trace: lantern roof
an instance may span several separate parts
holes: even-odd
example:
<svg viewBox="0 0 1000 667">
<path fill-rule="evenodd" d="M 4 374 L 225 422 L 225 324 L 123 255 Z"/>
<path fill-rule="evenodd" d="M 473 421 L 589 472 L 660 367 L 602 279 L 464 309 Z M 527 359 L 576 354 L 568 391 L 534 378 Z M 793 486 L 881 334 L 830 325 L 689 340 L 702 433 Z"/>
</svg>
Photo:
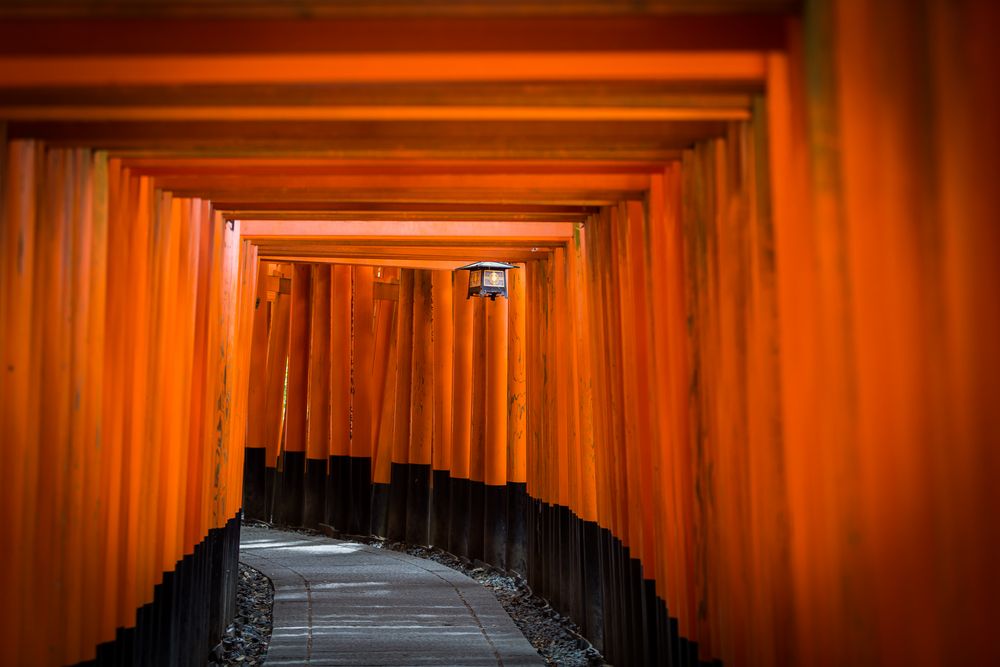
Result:
<svg viewBox="0 0 1000 667">
<path fill-rule="evenodd" d="M 499 262 L 484 261 L 486 262 L 477 262 L 459 267 L 455 270 L 466 270 L 495 269 L 516 269 L 517 265 Z"/>
</svg>

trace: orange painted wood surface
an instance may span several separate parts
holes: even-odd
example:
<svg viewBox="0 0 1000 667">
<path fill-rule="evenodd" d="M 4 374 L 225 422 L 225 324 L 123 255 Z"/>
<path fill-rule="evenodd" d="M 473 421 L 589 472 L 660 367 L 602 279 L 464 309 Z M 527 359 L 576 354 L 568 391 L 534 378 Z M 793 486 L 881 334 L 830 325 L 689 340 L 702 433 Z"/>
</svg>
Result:
<svg viewBox="0 0 1000 667">
<path fill-rule="evenodd" d="M 424 270 L 414 270 L 413 275 L 412 336 L 411 381 L 409 413 L 409 448 L 407 464 L 432 465 L 432 449 L 434 406 L 434 379 L 436 370 L 433 364 L 432 313 L 432 289 L 431 272 Z"/>
<path fill-rule="evenodd" d="M 285 444 L 281 451 L 298 452 L 305 452 L 307 441 L 308 389 L 311 324 L 311 269 L 309 265 L 295 264 L 292 271 L 287 378 L 285 382 Z"/>
<path fill-rule="evenodd" d="M 333 456 L 347 456 L 350 451 L 351 427 L 350 423 L 351 405 L 352 313 L 352 272 L 349 266 L 332 266 L 331 271 L 331 328 L 330 332 L 331 364 L 330 396 L 331 410 L 331 446 L 329 454 Z"/>
<path fill-rule="evenodd" d="M 488 485 L 503 486 L 508 482 L 507 462 L 508 430 L 508 301 L 502 298 L 488 302 L 483 300 L 486 310 L 486 398 L 485 415 L 484 480 Z"/>
<path fill-rule="evenodd" d="M 431 273 L 433 322 L 432 327 L 434 381 L 433 448 L 433 470 L 452 470 L 452 443 L 453 437 L 452 426 L 454 410 L 454 360 L 455 338 L 453 277 L 451 273 L 443 271 L 435 271 Z"/>
<path fill-rule="evenodd" d="M 332 371 L 331 366 L 331 266 L 315 265 L 311 267 L 311 327 L 308 359 L 309 363 L 308 382 L 308 419 L 307 458 L 326 462 L 331 450 L 331 400 L 330 383 Z"/>
<path fill-rule="evenodd" d="M 354 337 L 352 358 L 354 371 L 352 381 L 353 391 L 352 404 L 351 457 L 369 458 L 373 450 L 373 403 L 375 391 L 373 373 L 375 346 L 374 300 L 373 295 L 374 271 L 373 267 L 354 267 L 352 271 L 354 279 L 353 324 Z"/>
<path fill-rule="evenodd" d="M 454 317 L 454 335 L 453 392 L 454 400 L 452 440 L 452 476 L 459 479 L 469 479 L 470 469 L 470 451 L 472 402 L 473 312 L 474 303 L 471 299 L 459 297 L 453 299 Z M 467 289 L 467 283 L 463 276 L 454 274 L 453 290 L 461 295 L 463 289 Z"/>
<path fill-rule="evenodd" d="M 282 451 L 372 459 L 373 480 L 389 484 L 391 463 L 422 463 L 487 485 L 524 482 L 533 501 L 608 530 L 623 546 L 701 658 L 732 665 L 987 664 L 992 660 L 1000 534 L 987 515 L 997 503 L 1000 310 L 992 293 L 1000 262 L 994 179 L 998 169 L 995 9 L 990 3 L 816 0 L 791 16 L 789 3 L 739 5 L 786 15 L 716 16 L 738 5 L 718 2 L 699 16 L 656 17 L 664 2 L 615 19 L 516 16 L 491 32 L 485 17 L 415 18 L 428 32 L 408 31 L 383 8 L 336 25 L 346 39 L 332 44 L 314 23 L 295 43 L 289 18 L 257 40 L 184 40 L 208 28 L 194 14 L 180 21 L 175 39 L 143 17 L 126 20 L 146 41 L 98 18 L 15 20 L 0 29 L 0 113 L 4 137 L 0 249 L 0 412 L 3 530 L 0 545 L 0 645 L 5 663 L 69 664 L 94 658 L 95 647 L 130 626 L 167 571 L 239 510 L 243 449 L 264 447 L 271 468 Z M 456 266 L 475 259 L 513 260 L 509 302 L 468 301 Z M 567 554 L 548 541 L 539 552 L 547 569 L 572 572 Z M 580 34 L 542 29 L 574 23 Z M 39 618 L 65 629 L 56 640 Z M 362 20 L 372 31 L 344 32 Z"/>
<path fill-rule="evenodd" d="M 525 483 L 527 472 L 526 451 L 527 419 L 526 380 L 527 368 L 526 331 L 527 319 L 525 265 L 521 264 L 518 268 L 507 273 L 509 298 L 507 331 L 508 337 L 507 415 L 507 482 Z"/>
<path fill-rule="evenodd" d="M 3 351 L 10 377 L 4 381 L 4 458 L 16 473 L 4 493 L 13 532 L 5 543 L 4 568 L 10 594 L 4 596 L 3 660 L 29 664 L 64 664 L 94 659 L 97 644 L 114 639 L 116 628 L 134 625 L 136 608 L 152 598 L 153 587 L 189 550 L 189 522 L 198 539 L 233 516 L 238 507 L 243 441 L 191 440 L 192 431 L 225 426 L 230 414 L 205 416 L 193 408 L 192 396 L 208 396 L 208 386 L 222 387 L 222 376 L 236 373 L 232 358 L 210 368 L 202 365 L 198 342 L 211 339 L 231 347 L 235 345 L 235 309 L 246 307 L 237 294 L 217 307 L 217 320 L 198 317 L 210 303 L 200 279 L 213 270 L 235 282 L 239 268 L 226 263 L 221 220 L 202 216 L 209 210 L 194 201 L 150 191 L 148 181 L 132 175 L 104 153 L 85 149 L 46 149 L 33 142 L 12 142 L 5 153 L 3 317 L 19 326 L 4 328 Z M 232 452 L 232 464 L 215 477 L 215 460 L 207 452 L 218 444 L 220 457 Z M 67 629 L 57 638 L 43 634 L 37 619 L 47 618 Z"/>
<path fill-rule="evenodd" d="M 393 437 L 392 463 L 408 464 L 410 455 L 413 363 L 414 291 L 414 271 L 403 269 L 400 273 L 398 313 L 397 342 L 396 385 Z"/>
</svg>

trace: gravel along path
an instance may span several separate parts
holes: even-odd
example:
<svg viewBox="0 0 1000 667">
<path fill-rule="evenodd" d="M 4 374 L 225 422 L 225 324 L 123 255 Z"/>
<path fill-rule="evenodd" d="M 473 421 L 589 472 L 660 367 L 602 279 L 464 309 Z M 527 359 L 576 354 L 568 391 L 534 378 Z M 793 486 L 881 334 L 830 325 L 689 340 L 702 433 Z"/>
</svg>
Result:
<svg viewBox="0 0 1000 667">
<path fill-rule="evenodd" d="M 213 650 L 207 663 L 209 667 L 230 666 L 255 666 L 264 664 L 272 629 L 273 588 L 269 579 L 257 570 L 240 562 L 239 567 L 237 597 L 237 611 L 233 623 L 227 628 L 222 640 Z"/>
</svg>

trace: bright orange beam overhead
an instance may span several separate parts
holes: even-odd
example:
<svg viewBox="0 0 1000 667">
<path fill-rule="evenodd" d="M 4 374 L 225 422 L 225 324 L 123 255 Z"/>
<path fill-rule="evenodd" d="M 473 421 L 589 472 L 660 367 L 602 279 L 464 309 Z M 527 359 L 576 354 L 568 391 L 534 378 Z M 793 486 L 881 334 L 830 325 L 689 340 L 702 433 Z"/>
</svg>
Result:
<svg viewBox="0 0 1000 667">
<path fill-rule="evenodd" d="M 767 72 L 763 53 L 749 52 L 589 52 L 449 53 L 278 55 L 129 56 L 107 56 L 47 57 L 15 56 L 0 58 L 0 87 L 29 86 L 195 84 L 310 83 L 457 81 L 544 81 L 669 80 L 675 82 L 762 82 Z"/>
<path fill-rule="evenodd" d="M 562 174 L 642 174 L 661 173 L 663 168 L 661 161 L 616 160 L 498 159 L 391 159 L 347 159 L 327 157 L 273 157 L 250 155 L 235 157 L 189 156 L 166 155 L 133 157 L 125 154 L 122 158 L 122 165 L 138 175 L 162 176 L 179 175 L 237 175 L 260 176 L 301 175 L 324 176 L 381 174 L 390 175 L 479 174 Z"/>
<path fill-rule="evenodd" d="M 592 107 L 567 106 L 562 107 L 502 106 L 426 106 L 404 105 L 352 106 L 287 106 L 273 105 L 251 106 L 163 106 L 79 105 L 59 106 L 37 105 L 0 106 L 0 116 L 12 120 L 42 121 L 47 120 L 96 120 L 101 121 L 124 120 L 182 121 L 203 120 L 302 121 L 360 120 L 365 121 L 423 120 L 442 121 L 453 120 L 608 121 L 749 120 L 749 109 L 722 107 L 636 107 L 614 106 Z"/>
<path fill-rule="evenodd" d="M 248 196 L 258 196 L 257 193 L 279 190 L 283 192 L 306 191 L 313 193 L 336 190 L 362 191 L 383 190 L 447 189 L 457 191 L 472 189 L 483 190 L 503 190 L 518 189 L 530 192 L 549 190 L 605 190 L 636 191 L 648 189 L 650 181 L 649 173 L 565 174 L 486 174 L 480 173 L 468 174 L 457 171 L 452 173 L 366 174 L 310 175 L 306 174 L 282 175 L 231 175 L 227 174 L 171 175 L 156 177 L 156 186 L 176 192 L 195 191 L 217 193 L 244 193 Z"/>
<path fill-rule="evenodd" d="M 461 259 L 453 260 L 427 260 L 392 258 L 382 258 L 376 257 L 368 258 L 330 257 L 290 256 L 268 255 L 261 255 L 262 260 L 289 262 L 298 262 L 362 266 L 374 266 L 417 269 L 444 270 L 454 270 L 467 263 L 484 259 L 484 257 L 470 255 Z"/>
<path fill-rule="evenodd" d="M 527 222 L 512 224 L 500 221 L 490 222 L 422 221 L 377 221 L 251 220 L 240 222 L 241 237 L 253 239 L 306 239 L 347 238 L 376 240 L 381 239 L 407 239 L 416 237 L 423 239 L 468 239 L 472 238 L 535 241 L 565 240 L 573 236 L 574 223 L 549 223 Z"/>
</svg>

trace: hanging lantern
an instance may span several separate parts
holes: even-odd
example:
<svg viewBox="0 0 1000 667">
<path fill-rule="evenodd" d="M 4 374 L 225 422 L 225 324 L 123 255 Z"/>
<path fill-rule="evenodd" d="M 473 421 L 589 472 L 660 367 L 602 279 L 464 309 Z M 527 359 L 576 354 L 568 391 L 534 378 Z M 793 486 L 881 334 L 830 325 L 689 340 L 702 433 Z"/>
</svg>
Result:
<svg viewBox="0 0 1000 667">
<path fill-rule="evenodd" d="M 469 271 L 469 284 L 467 298 L 474 296 L 485 297 L 495 300 L 498 295 L 506 298 L 508 295 L 507 291 L 506 270 L 511 269 L 517 269 L 516 265 L 499 262 L 476 262 L 456 269 Z"/>
</svg>

